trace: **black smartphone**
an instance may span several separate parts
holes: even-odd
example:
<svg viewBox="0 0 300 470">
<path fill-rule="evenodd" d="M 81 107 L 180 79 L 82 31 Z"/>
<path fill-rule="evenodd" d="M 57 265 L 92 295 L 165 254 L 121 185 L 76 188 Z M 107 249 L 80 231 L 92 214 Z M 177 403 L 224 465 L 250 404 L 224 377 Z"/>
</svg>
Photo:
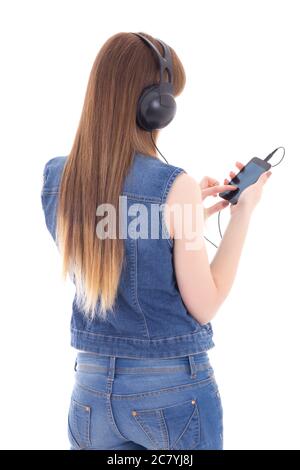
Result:
<svg viewBox="0 0 300 470">
<path fill-rule="evenodd" d="M 253 157 L 244 167 L 229 183 L 229 185 L 233 185 L 238 187 L 238 189 L 231 191 L 226 191 L 218 194 L 220 197 L 228 201 L 232 204 L 236 204 L 242 191 L 252 184 L 256 182 L 261 174 L 267 171 L 271 168 L 271 164 L 267 162 L 256 157 Z"/>
</svg>

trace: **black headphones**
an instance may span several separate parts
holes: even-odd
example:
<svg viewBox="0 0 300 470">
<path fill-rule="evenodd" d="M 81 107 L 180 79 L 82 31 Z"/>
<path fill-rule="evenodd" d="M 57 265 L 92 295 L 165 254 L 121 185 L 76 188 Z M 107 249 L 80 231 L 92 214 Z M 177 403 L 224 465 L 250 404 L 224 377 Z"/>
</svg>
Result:
<svg viewBox="0 0 300 470">
<path fill-rule="evenodd" d="M 158 39 L 156 40 L 163 46 L 164 56 L 161 55 L 159 51 L 153 43 L 141 33 L 132 33 L 134 34 L 142 39 L 156 54 L 159 61 L 160 73 L 160 79 L 159 83 L 150 85 L 143 89 L 137 105 L 137 113 L 136 120 L 139 127 L 149 132 L 166 127 L 172 120 L 176 113 L 176 103 L 173 94 L 173 72 L 171 52 L 168 46 L 162 41 Z M 166 68 L 168 75 L 168 81 L 163 82 L 163 73 Z"/>
</svg>

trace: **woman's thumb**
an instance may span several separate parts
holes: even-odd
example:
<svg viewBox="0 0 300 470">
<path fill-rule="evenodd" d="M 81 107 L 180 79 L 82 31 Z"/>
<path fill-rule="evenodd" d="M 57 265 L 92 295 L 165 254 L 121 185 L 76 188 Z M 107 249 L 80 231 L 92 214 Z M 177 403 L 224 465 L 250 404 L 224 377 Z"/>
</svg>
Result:
<svg viewBox="0 0 300 470">
<path fill-rule="evenodd" d="M 272 172 L 270 171 L 266 172 L 265 172 L 261 174 L 258 181 L 262 182 L 260 183 L 265 183 L 270 176 L 271 176 Z"/>
</svg>

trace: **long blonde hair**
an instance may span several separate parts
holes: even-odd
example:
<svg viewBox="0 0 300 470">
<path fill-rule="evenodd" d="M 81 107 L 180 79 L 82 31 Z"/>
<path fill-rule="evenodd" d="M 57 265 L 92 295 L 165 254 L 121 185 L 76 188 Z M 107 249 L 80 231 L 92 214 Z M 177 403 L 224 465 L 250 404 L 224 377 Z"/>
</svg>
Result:
<svg viewBox="0 0 300 470">
<path fill-rule="evenodd" d="M 101 239 L 96 236 L 96 210 L 100 203 L 111 203 L 119 213 L 119 197 L 135 151 L 156 157 L 156 150 L 149 133 L 139 128 L 136 123 L 137 102 L 143 88 L 151 84 L 159 82 L 159 69 L 154 52 L 138 37 L 131 33 L 121 32 L 110 37 L 101 48 L 96 57 L 90 74 L 79 124 L 71 151 L 67 159 L 62 176 L 58 202 L 56 235 L 60 252 L 62 256 L 62 269 L 64 278 L 69 274 L 75 278 L 77 303 L 88 317 L 93 317 L 97 313 L 105 319 L 107 310 L 113 308 L 117 292 L 124 256 L 124 240 L 118 237 Z M 172 48 L 174 96 L 179 96 L 185 85 L 185 72 L 181 62 Z M 159 42 L 149 35 L 142 33 L 153 42 L 163 55 L 163 51 Z M 155 142 L 159 131 L 153 131 L 153 137 Z M 96 307 L 100 295 L 100 308 Z"/>
</svg>

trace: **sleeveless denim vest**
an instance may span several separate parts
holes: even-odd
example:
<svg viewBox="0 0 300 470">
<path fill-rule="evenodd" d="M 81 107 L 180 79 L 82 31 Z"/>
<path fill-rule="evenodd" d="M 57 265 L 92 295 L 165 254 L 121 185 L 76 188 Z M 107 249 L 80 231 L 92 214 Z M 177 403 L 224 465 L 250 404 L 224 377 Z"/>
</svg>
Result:
<svg viewBox="0 0 300 470">
<path fill-rule="evenodd" d="M 76 304 L 76 295 L 73 301 L 71 323 L 71 344 L 74 348 L 104 355 L 134 358 L 172 358 L 198 353 L 214 347 L 211 323 L 202 325 L 189 313 L 183 302 L 177 284 L 173 264 L 173 241 L 169 236 L 162 210 L 157 210 L 162 208 L 172 184 L 178 174 L 185 171 L 182 168 L 166 164 L 157 158 L 135 152 L 131 167 L 123 186 L 122 196 L 127 203 L 126 211 L 122 208 L 123 220 L 127 222 L 128 233 L 133 213 L 135 220 L 139 213 L 135 210 L 141 206 L 148 211 L 148 233 L 141 231 L 139 236 L 124 236 L 125 261 L 120 279 L 114 311 L 109 311 L 106 320 L 97 317 L 92 320 L 86 318 Z M 41 198 L 47 227 L 55 242 L 56 212 L 60 179 L 67 157 L 55 157 L 47 162 L 44 169 Z M 155 236 L 149 237 L 152 216 L 153 212 L 158 216 L 158 229 Z"/>
</svg>

